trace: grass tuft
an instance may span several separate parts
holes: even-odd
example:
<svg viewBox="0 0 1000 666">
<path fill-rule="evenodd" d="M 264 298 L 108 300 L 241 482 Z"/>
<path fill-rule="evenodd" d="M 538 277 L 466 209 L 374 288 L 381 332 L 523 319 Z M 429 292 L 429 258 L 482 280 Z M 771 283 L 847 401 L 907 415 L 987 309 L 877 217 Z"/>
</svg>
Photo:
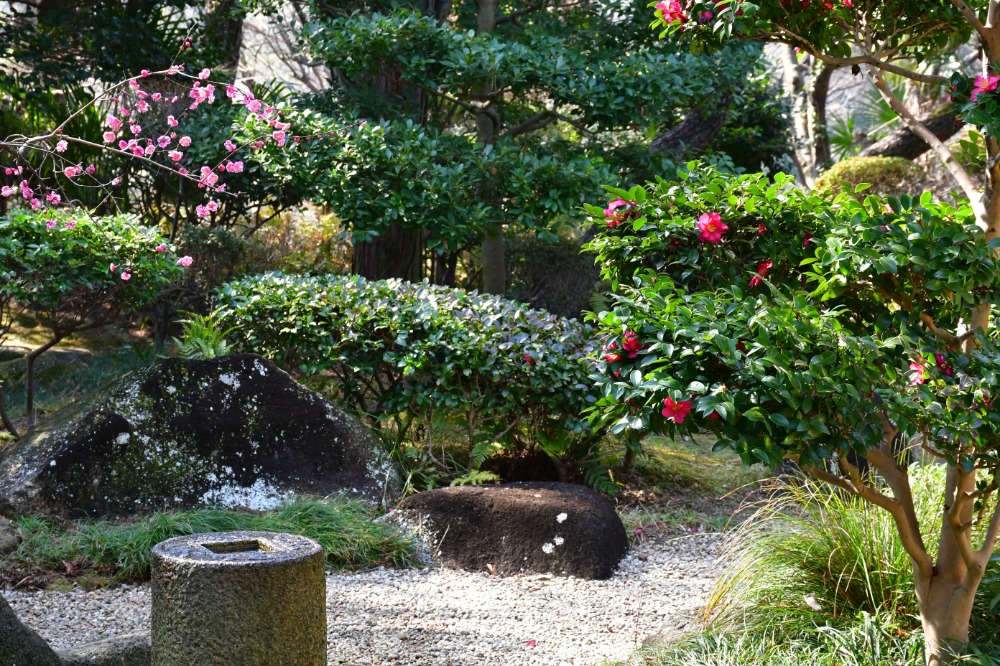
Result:
<svg viewBox="0 0 1000 666">
<path fill-rule="evenodd" d="M 286 532 L 307 536 L 317 541 L 326 550 L 328 566 L 333 569 L 361 569 L 380 565 L 402 567 L 414 565 L 416 558 L 413 540 L 390 525 L 372 522 L 379 514 L 379 510 L 363 502 L 335 496 L 326 500 L 301 500 L 289 503 L 272 512 L 256 513 L 211 509 L 157 513 L 136 522 L 120 523 L 101 520 L 85 520 L 62 526 L 48 519 L 32 516 L 22 517 L 17 522 L 23 539 L 15 553 L 0 559 L 0 571 L 15 572 L 26 567 L 47 571 L 71 572 L 75 575 L 91 572 L 106 574 L 121 582 L 147 581 L 150 574 L 150 552 L 157 543 L 173 537 L 192 534 L 240 530 Z"/>
</svg>

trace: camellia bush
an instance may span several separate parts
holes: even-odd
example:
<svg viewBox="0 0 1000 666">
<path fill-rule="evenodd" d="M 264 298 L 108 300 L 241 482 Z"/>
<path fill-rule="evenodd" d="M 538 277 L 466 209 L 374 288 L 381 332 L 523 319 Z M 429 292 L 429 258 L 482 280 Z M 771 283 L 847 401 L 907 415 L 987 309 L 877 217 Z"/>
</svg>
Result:
<svg viewBox="0 0 1000 666">
<path fill-rule="evenodd" d="M 191 257 L 177 257 L 157 231 L 141 227 L 134 218 L 127 216 L 92 218 L 80 211 L 47 211 L 39 214 L 19 209 L 0 219 L 0 273 L 6 305 L 16 313 L 31 315 L 49 330 L 48 339 L 26 355 L 26 415 L 29 429 L 35 421 L 34 396 L 34 367 L 39 356 L 70 335 L 112 323 L 123 314 L 137 310 L 154 299 L 192 263 Z"/>
<path fill-rule="evenodd" d="M 587 207 L 602 229 L 590 245 L 614 291 L 614 309 L 596 316 L 605 340 L 597 375 L 601 396 L 592 413 L 595 422 L 615 433 L 657 431 L 672 436 L 706 431 L 748 463 L 775 465 L 788 458 L 813 475 L 890 512 L 913 564 L 916 596 L 924 628 L 929 665 L 946 663 L 965 648 L 973 599 L 1000 532 L 1000 510 L 996 501 L 1000 463 L 1000 414 L 992 407 L 1000 391 L 1000 351 L 995 330 L 965 327 L 971 307 L 995 304 L 1000 296 L 996 241 L 988 242 L 972 207 L 932 203 L 929 193 L 917 199 L 843 196 L 825 199 L 796 190 L 789 175 L 730 177 L 692 162 L 678 180 L 613 192 L 607 207 Z M 942 530 L 935 536 L 924 533 L 914 510 L 908 469 L 901 452 L 917 446 L 948 465 Z M 973 526 L 984 520 L 984 538 L 973 544 Z M 879 473 L 877 478 L 859 469 L 861 456 Z"/>
<path fill-rule="evenodd" d="M 606 435 L 604 429 L 592 430 L 582 413 L 596 400 L 588 360 L 593 351 L 593 332 L 588 326 L 502 298 L 433 285 L 396 280 L 368 281 L 360 277 L 324 276 L 305 277 L 271 273 L 227 283 L 218 290 L 218 325 L 229 330 L 238 348 L 264 355 L 282 366 L 315 376 L 327 374 L 336 380 L 338 397 L 354 410 L 378 420 L 394 419 L 401 438 L 410 428 L 421 429 L 428 454 L 434 455 L 432 418 L 440 414 L 456 414 L 463 427 L 468 469 L 476 469 L 489 457 L 506 454 L 516 456 L 539 450 L 548 456 L 567 479 L 579 470 L 592 485 L 610 484 L 605 467 L 601 467 L 599 445 Z"/>
</svg>

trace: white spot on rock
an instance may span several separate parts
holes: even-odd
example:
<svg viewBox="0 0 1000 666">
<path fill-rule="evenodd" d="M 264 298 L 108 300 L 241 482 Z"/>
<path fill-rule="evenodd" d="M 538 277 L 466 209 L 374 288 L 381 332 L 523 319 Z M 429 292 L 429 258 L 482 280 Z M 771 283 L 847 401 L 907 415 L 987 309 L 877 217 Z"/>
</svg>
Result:
<svg viewBox="0 0 1000 666">
<path fill-rule="evenodd" d="M 560 536 L 555 536 L 557 537 L 554 537 L 553 541 L 556 546 L 560 546 L 564 543 L 564 539 Z"/>
<path fill-rule="evenodd" d="M 567 520 L 568 516 L 564 511 L 563 513 L 557 514 L 556 519 L 558 523 L 562 523 L 566 520 Z"/>
<path fill-rule="evenodd" d="M 548 554 L 552 554 L 554 551 L 554 545 L 550 543 L 546 543 L 542 545 L 542 549 L 544 553 Z"/>
</svg>

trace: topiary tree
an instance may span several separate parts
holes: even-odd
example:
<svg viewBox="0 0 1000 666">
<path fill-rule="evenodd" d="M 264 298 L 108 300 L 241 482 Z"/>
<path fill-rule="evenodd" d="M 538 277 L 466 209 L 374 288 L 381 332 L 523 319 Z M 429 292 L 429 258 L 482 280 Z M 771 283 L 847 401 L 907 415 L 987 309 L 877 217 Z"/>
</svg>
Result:
<svg viewBox="0 0 1000 666">
<path fill-rule="evenodd" d="M 29 351 L 26 357 L 26 397 L 25 412 L 28 428 L 35 423 L 35 363 L 41 355 L 70 335 L 109 324 L 124 313 L 133 311 L 150 302 L 192 262 L 190 257 L 177 258 L 156 231 L 139 227 L 134 219 L 124 216 L 92 219 L 81 214 L 47 212 L 44 216 L 18 210 L 0 220 L 0 271 L 4 284 L 3 292 L 15 312 L 29 313 L 49 329 L 50 334 L 44 343 Z M 17 436 L 8 420 L 6 427 Z"/>
<path fill-rule="evenodd" d="M 913 566 L 914 587 L 925 632 L 927 664 L 948 664 L 967 647 L 973 599 L 1000 534 L 1000 505 L 996 500 L 1000 470 L 1000 414 L 992 408 L 1000 390 L 1000 346 L 995 328 L 970 326 L 970 310 L 989 309 L 1000 297 L 996 240 L 990 242 L 974 207 L 933 203 L 928 193 L 919 198 L 839 195 L 831 200 L 796 190 L 789 175 L 730 177 L 693 163 L 679 180 L 611 192 L 615 199 L 605 208 L 587 207 L 603 230 L 590 245 L 614 289 L 614 309 L 595 316 L 606 339 L 598 367 L 602 395 L 593 412 L 594 419 L 615 433 L 656 431 L 671 435 L 707 432 L 749 464 L 793 460 L 811 474 L 890 512 Z M 916 446 L 948 464 L 941 533 L 925 535 L 913 507 L 908 470 L 900 451 Z M 981 520 L 988 524 L 982 542 L 972 543 L 971 527 Z M 867 476 L 858 465 L 863 455 L 879 475 Z"/>
</svg>

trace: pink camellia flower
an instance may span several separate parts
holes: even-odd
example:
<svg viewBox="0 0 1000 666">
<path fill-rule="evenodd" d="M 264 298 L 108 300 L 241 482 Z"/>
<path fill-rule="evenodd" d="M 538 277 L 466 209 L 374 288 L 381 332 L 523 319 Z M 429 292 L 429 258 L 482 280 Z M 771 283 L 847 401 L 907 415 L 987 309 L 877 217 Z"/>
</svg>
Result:
<svg viewBox="0 0 1000 666">
<path fill-rule="evenodd" d="M 645 347 L 645 346 L 641 344 L 638 334 L 631 331 L 627 331 L 624 336 L 622 342 L 622 350 L 628 353 L 628 358 L 636 358 L 639 351 Z"/>
<path fill-rule="evenodd" d="M 286 139 L 286 133 L 280 130 L 272 133 L 272 137 L 279 147 L 284 146 Z"/>
<path fill-rule="evenodd" d="M 68 220 L 65 224 L 65 229 L 69 230 L 73 229 L 77 226 L 77 222 L 74 220 Z"/>
<path fill-rule="evenodd" d="M 923 364 L 918 362 L 910 362 L 909 368 L 913 373 L 910 379 L 910 384 L 915 385 L 924 384 L 925 380 L 924 376 L 925 372 L 925 368 Z"/>
<path fill-rule="evenodd" d="M 190 267 L 193 263 L 193 258 L 189 256 L 185 256 L 177 259 L 176 264 L 186 268 L 186 267 Z"/>
<path fill-rule="evenodd" d="M 105 122 L 112 131 L 117 132 L 119 131 L 121 127 L 122 121 L 114 116 L 109 114 L 106 118 Z"/>
<path fill-rule="evenodd" d="M 655 9 L 661 12 L 662 19 L 667 23 L 679 22 L 683 24 L 687 21 L 688 17 L 684 12 L 681 3 L 677 0 L 672 0 L 669 2 L 660 2 L 655 5 Z"/>
<path fill-rule="evenodd" d="M 186 147 L 190 146 L 192 139 L 188 136 L 183 136 L 178 140 L 178 144 L 182 147 Z"/>
<path fill-rule="evenodd" d="M 180 151 L 173 150 L 168 152 L 167 155 L 169 159 L 176 162 L 182 160 L 184 153 Z"/>
<path fill-rule="evenodd" d="M 127 268 L 126 270 L 122 271 L 121 276 L 122 281 L 127 281 L 131 279 L 131 274 Z"/>
<path fill-rule="evenodd" d="M 68 147 L 67 141 L 63 140 L 59 140 L 55 146 L 55 150 L 60 153 L 65 152 Z"/>
<path fill-rule="evenodd" d="M 49 220 L 45 222 L 47 229 L 54 229 L 57 225 L 56 221 L 54 220 Z"/>
<path fill-rule="evenodd" d="M 728 226 L 721 220 L 721 216 L 715 212 L 702 214 L 698 219 L 697 226 L 701 233 L 698 239 L 704 242 L 719 243 L 723 234 L 728 230 Z"/>
<path fill-rule="evenodd" d="M 103 132 L 103 138 L 106 143 L 111 143 L 115 141 L 116 136 L 114 132 L 110 131 Z"/>
<path fill-rule="evenodd" d="M 938 371 L 944 374 L 949 377 L 952 377 L 954 374 L 953 370 L 947 362 L 943 354 L 939 353 L 935 353 L 935 360 Z"/>
<path fill-rule="evenodd" d="M 211 71 L 207 68 L 205 68 L 199 73 L 198 78 L 202 80 L 205 80 L 209 78 L 211 74 Z"/>
<path fill-rule="evenodd" d="M 110 272 L 114 272 L 116 268 L 116 264 L 110 262 L 109 267 Z"/>
<path fill-rule="evenodd" d="M 614 363 L 620 361 L 622 357 L 622 355 L 618 353 L 612 353 L 610 354 L 605 354 L 602 358 L 608 363 Z"/>
<path fill-rule="evenodd" d="M 987 92 L 991 92 L 997 89 L 998 83 L 1000 83 L 1000 76 L 978 76 L 974 81 L 974 87 L 971 93 L 970 100 L 975 101 L 980 94 Z"/>
<path fill-rule="evenodd" d="M 155 247 L 155 251 L 159 253 L 165 252 L 167 248 L 167 246 L 165 243 L 161 243 Z"/>
<path fill-rule="evenodd" d="M 250 113 L 259 113 L 262 107 L 262 103 L 259 99 L 249 98 L 245 100 L 245 105 Z"/>
<path fill-rule="evenodd" d="M 529 365 L 536 365 L 536 361 L 529 352 L 524 354 L 525 363 Z"/>
<path fill-rule="evenodd" d="M 224 143 L 224 147 L 230 152 L 235 152 L 237 149 L 237 147 L 231 140 L 227 139 Z"/>
<path fill-rule="evenodd" d="M 674 421 L 674 423 L 680 425 L 691 411 L 692 407 L 691 401 L 687 400 L 676 402 L 670 397 L 664 399 L 663 403 L 664 407 L 660 413 L 666 418 Z"/>
<path fill-rule="evenodd" d="M 610 202 L 604 211 L 604 215 L 610 228 L 615 228 L 624 220 L 629 218 L 633 213 L 636 202 L 626 200 L 619 198 Z"/>
<path fill-rule="evenodd" d="M 749 287 L 755 287 L 763 282 L 761 278 L 766 276 L 773 265 L 772 261 L 768 259 L 758 265 L 757 270 L 757 275 L 752 278 L 749 283 Z"/>
</svg>

